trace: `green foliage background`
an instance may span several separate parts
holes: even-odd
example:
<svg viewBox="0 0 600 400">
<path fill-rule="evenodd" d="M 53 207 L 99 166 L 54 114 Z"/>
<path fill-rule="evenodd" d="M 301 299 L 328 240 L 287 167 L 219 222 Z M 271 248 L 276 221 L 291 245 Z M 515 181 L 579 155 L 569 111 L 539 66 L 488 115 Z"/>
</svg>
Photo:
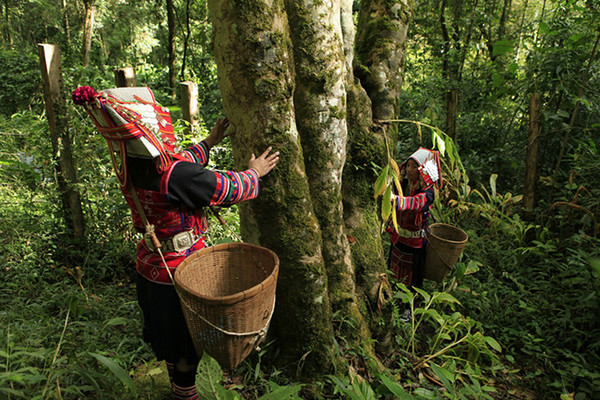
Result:
<svg viewBox="0 0 600 400">
<path fill-rule="evenodd" d="M 463 65 L 460 80 L 443 75 L 444 42 L 439 23 L 439 1 L 416 1 L 409 37 L 400 118 L 445 128 L 445 90 L 459 88 L 460 98 L 456 145 L 464 170 L 446 158 L 444 189 L 438 197 L 434 213 L 436 220 L 456 224 L 469 233 L 469 244 L 451 276 L 441 286 L 428 282 L 424 292 L 412 297 L 397 287 L 398 303 L 408 302 L 422 318 L 418 327 L 394 322 L 395 353 L 381 356 L 388 367 L 385 373 L 362 380 L 340 374 L 303 389 L 269 362 L 277 353 L 276 343 L 255 354 L 235 372 L 242 380 L 233 384 L 207 359 L 202 364 L 214 385 L 229 384 L 214 391 L 224 398 L 295 398 L 299 396 L 350 398 L 451 398 L 549 398 L 600 399 L 600 338 L 599 205 L 600 78 L 597 53 L 599 5 L 597 1 L 514 1 L 502 37 L 488 34 L 500 25 L 500 2 L 452 2 L 446 16 L 462 47 L 450 47 L 448 62 Z M 0 226 L 0 398 L 159 398 L 169 391 L 164 373 L 141 338 L 140 316 L 133 286 L 136 236 L 113 174 L 106 146 L 80 108 L 68 107 L 87 230 L 86 238 L 76 242 L 65 235 L 42 99 L 36 42 L 60 43 L 63 54 L 63 76 L 66 93 L 83 84 L 99 89 L 113 86 L 113 68 L 135 65 L 138 83 L 151 85 L 161 103 L 171 107 L 175 119 L 181 114 L 169 91 L 166 52 L 166 13 L 160 1 L 96 1 L 96 24 L 89 68 L 81 67 L 82 2 L 68 2 L 65 11 L 54 2 L 18 0 L 3 6 L 0 27 Z M 222 111 L 210 43 L 210 26 L 204 1 L 175 1 L 177 18 L 178 78 L 200 83 L 202 126 L 194 137 L 178 134 L 183 141 L 194 141 L 205 135 Z M 525 220 L 520 206 L 527 140 L 528 96 L 537 90 L 543 98 L 539 201 L 532 220 Z M 400 139 L 393 152 L 400 162 L 419 146 L 432 147 L 428 131 L 399 122 Z M 233 165 L 227 144 L 214 157 L 215 166 L 225 169 Z M 343 337 L 336 337 L 337 350 L 352 358 L 365 357 L 361 349 L 347 348 Z M 214 223 L 211 239 L 214 243 L 233 239 L 230 231 Z M 237 213 L 231 208 L 223 214 L 237 231 Z M 427 358 L 429 366 L 414 368 Z M 66 15 L 71 34 L 63 28 Z"/>
</svg>

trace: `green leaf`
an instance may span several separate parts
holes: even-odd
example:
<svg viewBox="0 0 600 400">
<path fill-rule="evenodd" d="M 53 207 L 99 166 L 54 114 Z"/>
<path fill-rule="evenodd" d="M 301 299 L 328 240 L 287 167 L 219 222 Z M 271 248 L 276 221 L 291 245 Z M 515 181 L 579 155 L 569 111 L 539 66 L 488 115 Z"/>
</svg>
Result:
<svg viewBox="0 0 600 400">
<path fill-rule="evenodd" d="M 256 400 L 270 400 L 289 399 L 290 397 L 297 398 L 296 394 L 302 389 L 302 385 L 284 386 L 279 386 L 273 382 L 269 382 L 271 387 L 271 391 Z"/>
<path fill-rule="evenodd" d="M 126 371 L 111 359 L 100 354 L 96 353 L 88 353 L 97 359 L 100 363 L 106 367 L 117 377 L 134 396 L 137 396 L 137 388 L 134 382 Z"/>
<path fill-rule="evenodd" d="M 498 174 L 492 174 L 490 177 L 490 186 L 492 193 L 492 197 L 496 197 L 497 193 L 496 188 L 496 183 L 498 176 Z"/>
<path fill-rule="evenodd" d="M 421 314 L 430 318 L 437 322 L 441 327 L 444 323 L 444 320 L 436 309 L 424 309 L 418 308 L 414 310 L 414 315 L 418 315 Z"/>
<path fill-rule="evenodd" d="M 387 166 L 383 168 L 379 176 L 376 181 L 374 188 L 374 198 L 377 199 L 384 191 L 387 185 L 390 166 L 388 164 Z"/>
<path fill-rule="evenodd" d="M 439 303 L 443 303 L 448 302 L 458 304 L 460 305 L 460 303 L 455 297 L 450 294 L 446 292 L 440 292 L 435 294 L 433 298 L 435 302 Z"/>
<path fill-rule="evenodd" d="M 420 288 L 416 287 L 412 288 L 423 297 L 426 304 L 430 302 L 431 297 L 427 292 Z"/>
<path fill-rule="evenodd" d="M 487 344 L 495 350 L 499 352 L 501 352 L 502 351 L 501 347 L 497 341 L 493 338 L 488 336 L 485 336 L 484 339 Z"/>
<path fill-rule="evenodd" d="M 397 218 L 397 208 L 396 201 L 397 203 L 397 198 L 394 198 L 391 205 L 392 206 L 391 211 L 392 209 L 392 221 L 395 231 L 398 232 L 399 230 L 399 228 Z"/>
<path fill-rule="evenodd" d="M 494 43 L 493 48 L 493 55 L 496 56 L 505 54 L 513 51 L 513 44 L 510 40 L 503 39 Z"/>
<path fill-rule="evenodd" d="M 389 391 L 400 400 L 410 400 L 414 398 L 409 395 L 399 383 L 394 381 L 385 375 L 381 375 L 380 378 L 382 382 Z"/>
<path fill-rule="evenodd" d="M 592 269 L 592 273 L 598 278 L 600 278 L 600 260 L 599 258 L 595 258 L 590 260 L 590 265 Z"/>
<path fill-rule="evenodd" d="M 0 393 L 4 393 L 8 395 L 7 398 L 8 398 L 11 396 L 15 396 L 21 398 L 28 398 L 22 391 L 18 391 L 13 389 L 8 388 L 0 387 Z"/>
<path fill-rule="evenodd" d="M 467 265 L 467 267 L 465 273 L 467 275 L 475 273 L 479 271 L 480 269 L 480 263 L 476 262 L 477 261 L 470 260 Z"/>
<path fill-rule="evenodd" d="M 358 381 L 358 379 L 354 379 L 352 385 L 353 391 L 348 393 L 352 399 L 359 400 L 376 400 L 375 393 L 367 381 Z"/>
<path fill-rule="evenodd" d="M 503 76 L 503 75 L 496 71 L 493 71 L 492 74 L 492 84 L 497 88 L 501 87 L 504 84 L 505 80 Z"/>
<path fill-rule="evenodd" d="M 117 317 L 111 319 L 105 323 L 104 327 L 120 325 L 126 325 L 128 320 L 122 317 Z"/>
<path fill-rule="evenodd" d="M 436 398 L 436 394 L 434 392 L 424 388 L 418 388 L 414 390 L 413 394 L 421 396 L 427 399 L 434 399 Z"/>
<path fill-rule="evenodd" d="M 430 366 L 431 368 L 440 380 L 444 386 L 450 393 L 454 393 L 455 391 L 453 384 L 455 380 L 453 374 L 449 371 L 442 367 L 435 364 L 436 363 L 431 363 Z"/>
<path fill-rule="evenodd" d="M 466 265 L 462 262 L 457 262 L 454 267 L 454 277 L 459 280 L 465 275 L 466 269 Z"/>
<path fill-rule="evenodd" d="M 443 132 L 442 132 L 437 128 L 433 130 L 432 135 L 432 141 L 435 149 L 436 147 L 439 151 L 441 156 L 444 156 L 446 151 L 446 141 L 442 138 Z"/>
<path fill-rule="evenodd" d="M 381 212 L 382 220 L 386 222 L 389 218 L 391 214 L 392 210 L 392 203 L 390 200 L 392 192 L 392 187 L 390 184 L 385 191 L 382 201 L 382 208 Z"/>
<path fill-rule="evenodd" d="M 223 379 L 223 373 L 221 368 L 217 361 L 206 353 L 204 353 L 199 363 L 197 370 L 197 379 L 196 383 L 199 397 L 203 399 L 212 400 L 220 400 L 219 394 L 221 391 L 219 388 L 223 389 L 220 384 Z"/>
</svg>

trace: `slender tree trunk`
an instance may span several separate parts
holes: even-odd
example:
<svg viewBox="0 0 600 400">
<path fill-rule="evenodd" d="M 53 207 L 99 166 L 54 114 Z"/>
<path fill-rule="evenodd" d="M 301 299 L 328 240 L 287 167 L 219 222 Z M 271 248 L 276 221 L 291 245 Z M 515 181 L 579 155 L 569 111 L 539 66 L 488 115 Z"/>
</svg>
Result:
<svg viewBox="0 0 600 400">
<path fill-rule="evenodd" d="M 451 139 L 455 142 L 457 138 L 456 125 L 458 117 L 459 103 L 459 89 L 454 88 L 446 92 L 446 132 Z"/>
<path fill-rule="evenodd" d="M 191 0 L 186 0 L 186 17 L 185 15 L 186 22 L 186 32 L 184 40 L 184 45 L 181 70 L 180 77 L 181 81 L 185 80 L 185 72 L 187 60 L 189 41 L 191 35 L 190 18 L 190 4 Z"/>
<path fill-rule="evenodd" d="M 296 124 L 293 99 L 294 87 L 293 67 L 288 24 L 282 0 L 257 0 L 245 2 L 242 8 L 235 0 L 209 0 L 214 36 L 214 51 L 218 67 L 218 76 L 226 113 L 235 130 L 232 141 L 237 168 L 245 168 L 251 153 L 260 154 L 269 145 L 280 152 L 280 161 L 275 170 L 262 179 L 260 198 L 241 205 L 242 231 L 245 240 L 260 244 L 278 253 L 281 263 L 277 292 L 277 304 L 273 321 L 273 331 L 277 335 L 283 362 L 297 369 L 302 375 L 315 377 L 333 370 L 337 362 L 331 349 L 333 345 L 333 333 L 331 307 L 329 300 L 328 281 L 322 254 L 322 238 L 305 171 L 305 161 Z"/>
<path fill-rule="evenodd" d="M 47 44 L 38 45 L 44 92 L 44 97 L 54 156 L 57 163 L 56 167 L 58 180 L 58 187 L 60 191 L 66 224 L 71 230 L 76 239 L 84 236 L 84 219 L 79 192 L 76 188 L 77 181 L 76 168 L 73 160 L 71 148 L 71 137 L 69 133 L 66 109 L 66 102 L 63 88 L 61 68 L 60 51 L 59 46 Z"/>
<path fill-rule="evenodd" d="M 498 39 L 503 39 L 505 35 L 506 31 L 506 24 L 510 14 L 511 4 L 511 0 L 504 0 L 502 10 L 501 17 L 499 22 L 498 31 Z"/>
<path fill-rule="evenodd" d="M 63 27 L 65 35 L 66 47 L 66 48 L 67 53 L 70 49 L 70 28 L 68 14 L 67 0 L 62 0 L 63 23 Z"/>
<path fill-rule="evenodd" d="M 170 90 L 172 99 L 175 99 L 176 95 L 176 60 L 175 37 L 175 17 L 173 0 L 166 0 L 167 13 L 168 35 L 168 55 L 169 77 Z"/>
<path fill-rule="evenodd" d="M 525 180 L 523 194 L 523 199 L 526 215 L 528 220 L 532 220 L 532 212 L 536 205 L 537 192 L 539 146 L 540 148 L 539 137 L 541 126 L 541 95 L 538 93 L 534 93 L 530 96 L 529 113 L 529 134 L 526 159 L 526 165 Z"/>
<path fill-rule="evenodd" d="M 4 31 L 6 42 L 8 45 L 8 47 L 12 49 L 12 37 L 10 24 L 9 11 L 9 0 L 5 0 L 4 3 L 4 16 L 5 24 Z"/>
<path fill-rule="evenodd" d="M 468 43 L 461 45 L 460 30 L 459 32 L 458 21 L 463 11 L 462 3 L 454 3 L 452 9 L 452 22 L 454 34 L 451 36 L 448 29 L 449 23 L 446 17 L 447 9 L 447 0 L 442 0 L 440 4 L 440 24 L 444 45 L 442 69 L 442 74 L 448 86 L 445 96 L 446 112 L 446 121 L 445 130 L 446 134 L 456 142 L 457 136 L 456 128 L 458 116 L 459 94 L 459 86 L 461 77 L 462 63 L 465 59 L 459 60 L 458 55 L 467 51 L 468 47 Z"/>
<path fill-rule="evenodd" d="M 89 64 L 91 48 L 92 38 L 94 22 L 94 0 L 84 0 L 85 13 L 84 26 L 83 54 L 83 66 L 87 67 Z"/>
</svg>

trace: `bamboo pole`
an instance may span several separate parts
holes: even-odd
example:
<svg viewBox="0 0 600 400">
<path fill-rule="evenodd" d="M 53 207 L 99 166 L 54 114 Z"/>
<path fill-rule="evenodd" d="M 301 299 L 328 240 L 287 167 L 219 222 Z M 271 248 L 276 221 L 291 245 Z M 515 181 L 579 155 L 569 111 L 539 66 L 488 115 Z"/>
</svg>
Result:
<svg viewBox="0 0 600 400">
<path fill-rule="evenodd" d="M 66 225 L 70 227 L 75 238 L 81 238 L 84 234 L 84 219 L 79 192 L 76 187 L 77 181 L 76 167 L 73 161 L 66 109 L 66 101 L 64 93 L 61 68 L 60 48 L 56 45 L 50 44 L 38 44 L 39 57 L 43 83 L 45 105 L 52 143 L 54 160 L 56 160 L 55 168 L 65 217 Z"/>
</svg>

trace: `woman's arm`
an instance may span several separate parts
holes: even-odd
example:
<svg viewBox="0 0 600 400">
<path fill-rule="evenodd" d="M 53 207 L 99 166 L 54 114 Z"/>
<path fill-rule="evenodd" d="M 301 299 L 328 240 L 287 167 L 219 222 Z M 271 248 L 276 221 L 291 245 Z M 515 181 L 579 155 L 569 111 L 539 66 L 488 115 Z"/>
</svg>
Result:
<svg viewBox="0 0 600 400">
<path fill-rule="evenodd" d="M 423 192 L 421 192 L 413 196 L 396 196 L 397 200 L 397 211 L 401 212 L 404 211 L 427 211 L 433 202 L 434 198 L 434 191 L 432 188 L 428 188 Z"/>
</svg>

